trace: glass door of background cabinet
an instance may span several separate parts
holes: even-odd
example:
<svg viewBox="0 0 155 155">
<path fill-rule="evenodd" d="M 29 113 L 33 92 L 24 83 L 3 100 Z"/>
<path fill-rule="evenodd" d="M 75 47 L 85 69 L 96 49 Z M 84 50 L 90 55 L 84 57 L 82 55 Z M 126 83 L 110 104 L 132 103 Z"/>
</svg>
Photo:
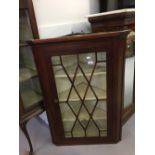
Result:
<svg viewBox="0 0 155 155">
<path fill-rule="evenodd" d="M 24 46 L 20 47 L 19 60 L 19 86 L 21 98 L 25 112 L 27 110 L 29 110 L 40 104 L 41 104 L 42 100 L 43 102 L 42 94 L 38 77 L 38 75 L 37 71 L 33 57 L 32 51 L 31 47 L 27 45 L 22 45 Z"/>
<path fill-rule="evenodd" d="M 121 139 L 121 122 L 122 100 L 123 71 L 124 57 L 126 42 L 126 36 L 128 31 L 122 32 L 99 33 L 66 37 L 51 39 L 45 39 L 35 40 L 30 42 L 32 46 L 42 86 L 46 109 L 53 141 L 55 144 L 62 145 L 70 144 L 105 143 L 115 143 Z"/>
<path fill-rule="evenodd" d="M 32 5 L 32 1 L 28 0 L 20 0 L 19 19 L 19 82 L 20 96 L 20 100 L 22 104 L 23 110 L 24 111 L 22 115 L 27 112 L 31 110 L 35 107 L 39 105 L 41 105 L 42 101 L 43 101 L 42 94 L 38 77 L 38 75 L 32 51 L 31 47 L 27 44 L 27 41 L 33 39 L 33 38 L 37 38 L 39 37 L 36 24 L 35 18 Z M 32 23 L 33 20 L 33 25 Z M 31 7 L 31 11 L 30 9 Z"/>
</svg>

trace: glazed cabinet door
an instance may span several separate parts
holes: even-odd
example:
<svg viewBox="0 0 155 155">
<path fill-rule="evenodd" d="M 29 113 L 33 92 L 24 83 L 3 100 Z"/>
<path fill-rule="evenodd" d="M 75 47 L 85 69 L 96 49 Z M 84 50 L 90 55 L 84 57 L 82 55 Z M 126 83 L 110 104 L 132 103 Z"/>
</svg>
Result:
<svg viewBox="0 0 155 155">
<path fill-rule="evenodd" d="M 34 50 L 34 54 L 39 72 L 41 80 L 48 118 L 53 140 L 54 143 L 59 145 L 68 144 L 106 143 L 110 143 L 119 141 L 121 137 L 121 111 L 123 75 L 123 60 L 125 45 L 125 37 L 120 37 L 126 35 L 126 32 L 101 34 L 84 35 L 45 40 L 38 40 L 31 42 Z"/>
<path fill-rule="evenodd" d="M 35 112 L 42 107 L 43 101 L 42 93 L 41 91 L 40 84 L 36 67 L 35 62 L 33 57 L 32 48 L 27 44 L 27 40 L 30 40 L 39 37 L 33 8 L 32 0 L 20 0 L 19 3 L 19 80 L 20 100 L 20 108 L 20 117 L 24 120 L 34 113 Z"/>
<path fill-rule="evenodd" d="M 106 78 L 107 73 L 106 64 L 107 66 L 106 57 L 106 51 L 95 52 L 91 52 L 78 54 L 74 54 L 55 56 L 51 56 L 51 62 L 54 78 L 56 85 L 56 90 L 58 98 L 54 102 L 59 104 L 62 120 L 64 130 L 64 134 L 65 138 L 80 137 L 107 137 L 107 85 L 106 87 L 107 81 L 107 76 Z"/>
</svg>

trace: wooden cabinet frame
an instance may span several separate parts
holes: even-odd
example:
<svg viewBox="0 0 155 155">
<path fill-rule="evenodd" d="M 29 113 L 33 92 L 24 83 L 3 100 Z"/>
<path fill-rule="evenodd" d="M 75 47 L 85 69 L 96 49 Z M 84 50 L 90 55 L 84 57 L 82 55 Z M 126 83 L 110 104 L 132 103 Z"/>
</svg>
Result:
<svg viewBox="0 0 155 155">
<path fill-rule="evenodd" d="M 122 108 L 122 93 L 124 61 L 124 57 L 126 46 L 126 36 L 129 31 L 123 31 L 121 32 L 103 33 L 99 33 L 83 35 L 67 37 L 63 37 L 52 39 L 37 39 L 30 42 L 33 48 L 34 56 L 38 70 L 43 92 L 49 123 L 50 129 L 52 136 L 53 142 L 58 145 L 79 144 L 107 143 L 114 143 L 118 142 L 121 138 L 121 124 L 122 114 L 121 116 Z M 107 137 L 95 137 L 73 138 L 65 138 L 64 133 L 60 111 L 59 105 L 57 101 L 58 97 L 57 93 L 56 88 L 53 71 L 51 64 L 51 56 L 58 56 L 72 54 L 76 54 L 87 53 L 91 51 L 101 51 L 105 49 L 107 56 L 107 121 L 108 125 L 107 130 L 108 130 Z"/>
</svg>

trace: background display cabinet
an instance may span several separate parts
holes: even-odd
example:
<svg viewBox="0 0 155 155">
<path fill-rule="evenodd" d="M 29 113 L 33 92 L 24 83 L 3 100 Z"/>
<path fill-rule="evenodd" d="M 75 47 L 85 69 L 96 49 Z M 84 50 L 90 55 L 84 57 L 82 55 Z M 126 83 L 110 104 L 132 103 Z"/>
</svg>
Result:
<svg viewBox="0 0 155 155">
<path fill-rule="evenodd" d="M 129 9 L 126 9 L 116 10 L 98 14 L 96 14 L 89 16 L 88 17 L 89 22 L 91 23 L 93 33 L 94 32 L 105 32 L 125 30 L 129 30 L 131 31 L 128 35 L 126 42 L 126 53 L 124 57 L 125 61 L 124 74 L 124 93 L 123 98 L 124 102 L 123 103 L 124 105 L 122 111 L 122 124 L 124 124 L 130 117 L 134 112 L 135 110 L 135 84 L 134 80 L 135 74 L 135 31 L 135 9 L 133 8 Z"/>
<path fill-rule="evenodd" d="M 36 39 L 29 42 L 32 46 L 38 72 L 42 86 L 44 99 L 45 99 L 45 106 L 47 113 L 52 138 L 54 143 L 58 145 L 88 144 L 97 143 L 117 143 L 121 138 L 122 117 L 123 89 L 124 57 L 126 49 L 126 38 L 129 31 L 116 31 L 118 32 L 88 34 L 71 36 L 49 39 Z"/>
<path fill-rule="evenodd" d="M 32 145 L 30 140 L 29 135 L 26 129 L 26 123 L 33 117 L 43 112 L 43 99 L 39 81 L 38 76 L 37 70 L 35 64 L 31 47 L 27 44 L 27 40 L 33 39 L 35 38 L 39 38 L 36 22 L 33 8 L 32 1 L 30 0 L 20 0 L 19 3 L 19 35 L 19 85 L 19 91 L 20 89 L 19 97 L 20 95 L 19 104 L 19 108 L 20 107 L 19 111 L 20 117 L 20 121 L 19 119 L 20 126 L 28 140 L 30 147 L 30 151 L 32 154 L 33 150 Z"/>
</svg>

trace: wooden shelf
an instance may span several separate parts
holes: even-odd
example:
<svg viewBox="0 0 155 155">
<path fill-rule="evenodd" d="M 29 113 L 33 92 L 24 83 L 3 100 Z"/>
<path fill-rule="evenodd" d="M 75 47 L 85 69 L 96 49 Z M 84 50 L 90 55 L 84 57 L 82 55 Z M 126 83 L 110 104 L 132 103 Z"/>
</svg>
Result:
<svg viewBox="0 0 155 155">
<path fill-rule="evenodd" d="M 106 120 L 106 118 L 107 120 L 106 113 L 103 109 L 99 108 L 96 107 L 95 112 L 93 116 L 93 119 L 96 120 Z M 66 111 L 62 113 L 62 118 L 65 123 L 66 120 L 66 122 L 70 121 L 72 121 L 70 122 L 75 121 L 75 117 L 71 110 L 66 110 Z M 83 109 L 82 107 L 82 109 L 78 118 L 79 118 L 80 121 L 85 121 L 83 120 L 88 121 L 89 119 L 89 115 L 84 107 Z M 87 106 L 88 111 L 91 111 L 92 107 L 91 106 Z"/>
<path fill-rule="evenodd" d="M 21 91 L 21 95 L 25 109 L 30 108 L 32 106 L 33 106 L 39 102 L 41 102 L 43 99 L 43 97 L 39 94 L 32 90 L 27 90 L 22 92 Z"/>
<path fill-rule="evenodd" d="M 38 71 L 27 68 L 22 68 L 20 69 L 19 70 L 19 81 L 22 82 L 23 82 L 35 76 L 37 76 L 37 72 Z"/>
<path fill-rule="evenodd" d="M 55 77 L 58 78 L 67 78 L 67 76 L 61 66 L 56 66 L 55 69 Z M 80 65 L 84 72 L 86 76 L 91 76 L 92 70 L 93 70 L 93 66 L 91 65 L 90 64 L 88 68 L 88 65 L 84 63 L 80 63 Z M 94 70 L 93 76 L 96 75 L 106 75 L 106 66 L 96 65 L 95 72 Z M 76 64 L 73 64 L 73 65 L 66 67 L 66 69 L 70 77 L 73 78 L 75 73 Z M 76 77 L 83 76 L 82 72 L 80 71 L 79 73 L 78 71 Z"/>
<path fill-rule="evenodd" d="M 106 100 L 106 91 L 99 88 L 93 87 L 92 87 L 96 94 L 98 98 L 98 99 L 102 100 Z M 86 84 L 83 82 L 81 83 L 76 86 L 75 86 L 77 90 L 78 91 L 81 98 L 85 97 L 84 96 L 87 85 L 88 84 Z M 59 100 L 60 102 L 64 102 L 68 99 L 65 97 L 68 97 L 69 89 L 68 89 L 60 93 L 59 94 Z M 91 88 L 88 88 L 88 89 L 85 100 L 96 100 L 95 96 L 92 91 Z M 70 96 L 69 101 L 78 101 L 80 100 L 77 94 L 74 89 L 73 90 Z"/>
</svg>

